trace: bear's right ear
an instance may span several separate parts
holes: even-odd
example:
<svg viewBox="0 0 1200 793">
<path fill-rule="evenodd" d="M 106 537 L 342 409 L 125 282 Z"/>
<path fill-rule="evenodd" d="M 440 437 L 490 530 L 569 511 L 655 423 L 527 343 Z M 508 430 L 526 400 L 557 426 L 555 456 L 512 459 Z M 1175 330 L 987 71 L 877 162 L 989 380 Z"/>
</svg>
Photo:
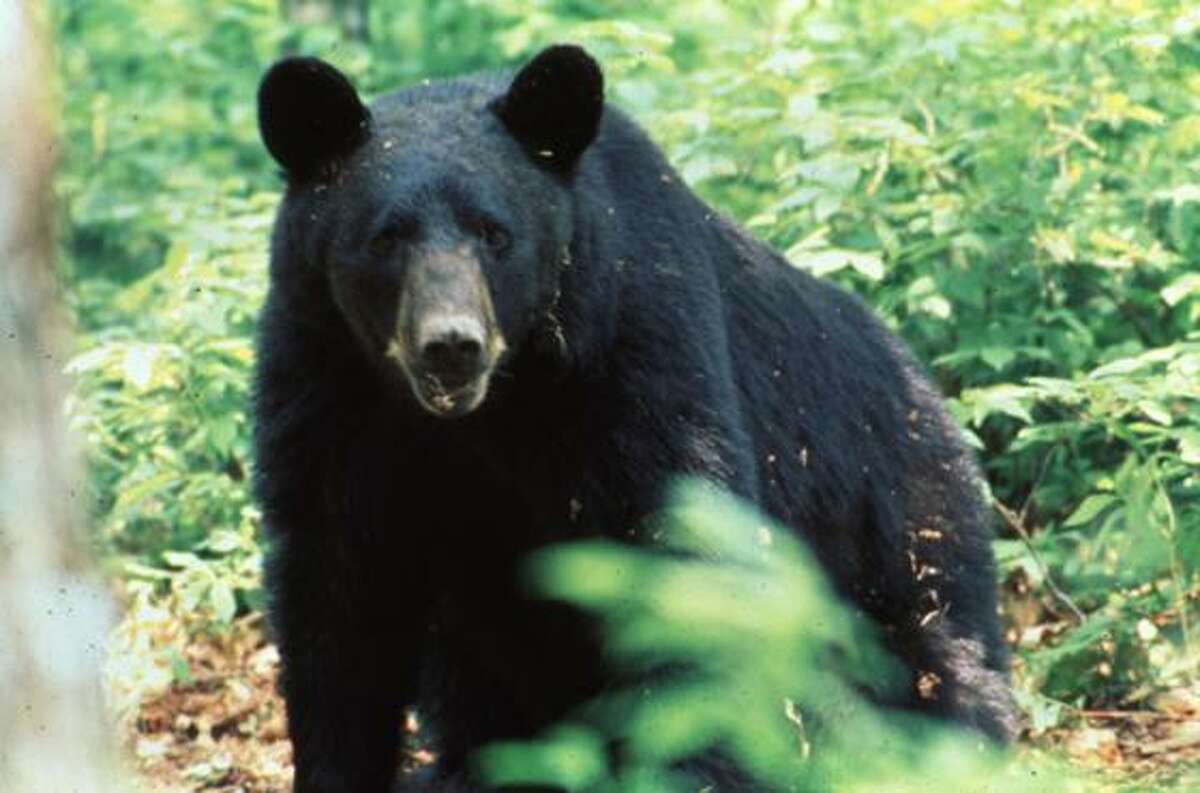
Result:
<svg viewBox="0 0 1200 793">
<path fill-rule="evenodd" d="M 334 67 L 316 58 L 292 57 L 277 62 L 264 76 L 258 91 L 258 118 L 261 137 L 267 149 L 291 179 L 304 179 L 337 157 L 350 152 L 366 138 L 370 117 L 368 110 L 347 78 Z"/>
</svg>

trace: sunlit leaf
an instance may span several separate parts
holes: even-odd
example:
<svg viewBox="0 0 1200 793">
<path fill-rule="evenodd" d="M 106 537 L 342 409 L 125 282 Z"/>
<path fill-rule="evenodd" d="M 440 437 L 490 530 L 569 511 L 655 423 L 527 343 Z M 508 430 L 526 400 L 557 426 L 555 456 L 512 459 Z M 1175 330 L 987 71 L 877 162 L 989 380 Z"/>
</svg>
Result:
<svg viewBox="0 0 1200 793">
<path fill-rule="evenodd" d="M 1076 526 L 1090 523 L 1103 512 L 1118 503 L 1118 499 L 1110 494 L 1094 494 L 1086 498 L 1065 521 L 1064 526 Z"/>
</svg>

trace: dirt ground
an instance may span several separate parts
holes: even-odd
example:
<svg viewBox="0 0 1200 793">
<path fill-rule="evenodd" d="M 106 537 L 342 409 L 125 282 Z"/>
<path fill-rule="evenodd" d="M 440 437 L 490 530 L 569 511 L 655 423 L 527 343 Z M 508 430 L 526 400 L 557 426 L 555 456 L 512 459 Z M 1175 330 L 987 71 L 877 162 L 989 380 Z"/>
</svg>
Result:
<svg viewBox="0 0 1200 793">
<path fill-rule="evenodd" d="M 141 790 L 147 793 L 180 793 L 200 790 L 215 793 L 284 793 L 291 788 L 291 761 L 283 704 L 276 690 L 279 654 L 265 640 L 256 618 L 237 621 L 229 632 L 186 641 L 182 653 L 157 662 L 158 677 L 137 666 L 116 664 L 118 671 L 109 678 L 121 717 L 123 747 Z M 1067 754 L 1073 764 L 1094 772 L 1115 790 L 1131 791 L 1200 790 L 1200 691 L 1179 690 L 1155 697 L 1153 709 L 1134 711 L 1084 711 L 1067 727 L 1053 729 L 1035 739 L 1024 738 L 1019 752 Z M 418 752 L 397 762 L 426 762 L 428 755 Z M 127 652 L 143 652 L 145 648 L 126 642 Z"/>
</svg>

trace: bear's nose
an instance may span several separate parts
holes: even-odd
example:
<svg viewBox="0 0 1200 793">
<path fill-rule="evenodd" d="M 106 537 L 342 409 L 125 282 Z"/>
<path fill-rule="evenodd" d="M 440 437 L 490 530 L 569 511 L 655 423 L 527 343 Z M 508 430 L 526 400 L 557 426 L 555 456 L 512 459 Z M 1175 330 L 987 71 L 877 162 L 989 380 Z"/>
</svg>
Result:
<svg viewBox="0 0 1200 793">
<path fill-rule="evenodd" d="M 421 367 L 445 380 L 468 380 L 478 373 L 483 353 L 484 343 L 483 328 L 479 322 L 469 317 L 451 317 L 432 320 L 423 326 L 418 345 Z"/>
</svg>

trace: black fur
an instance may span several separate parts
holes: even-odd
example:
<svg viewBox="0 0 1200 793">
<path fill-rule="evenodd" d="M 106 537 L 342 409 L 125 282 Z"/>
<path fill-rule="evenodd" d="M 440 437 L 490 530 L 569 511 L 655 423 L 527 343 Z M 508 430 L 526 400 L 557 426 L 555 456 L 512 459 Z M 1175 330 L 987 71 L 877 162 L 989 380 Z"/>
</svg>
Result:
<svg viewBox="0 0 1200 793">
<path fill-rule="evenodd" d="M 611 683 L 593 623 L 562 605 L 529 599 L 515 573 L 531 549 L 573 538 L 600 535 L 642 541 L 642 519 L 660 507 L 665 486 L 679 473 L 702 476 L 751 501 L 808 540 L 842 593 L 877 620 L 914 676 L 910 705 L 1003 738 L 1010 729 L 1005 650 L 998 630 L 989 526 L 972 461 L 934 389 L 903 347 L 854 297 L 797 270 L 697 199 L 633 122 L 605 106 L 593 142 L 587 117 L 575 126 L 565 112 L 589 113 L 600 71 L 573 47 L 535 59 L 537 84 L 522 70 L 515 84 L 485 76 L 416 86 L 373 103 L 367 133 L 350 152 L 313 134 L 317 128 L 346 132 L 362 117 L 345 97 L 318 106 L 350 117 L 304 120 L 263 93 L 263 126 L 269 145 L 292 174 L 273 237 L 270 292 L 262 315 L 256 398 L 257 486 L 271 540 L 267 583 L 281 652 L 298 791 L 383 791 L 394 777 L 401 710 L 417 703 L 435 724 L 444 778 L 459 778 L 472 751 L 490 740 L 532 737 Z M 409 262 L 428 251 L 454 248 L 479 258 L 508 348 L 482 406 L 462 418 L 444 419 L 422 411 L 386 350 Z M 502 250 L 480 235 L 481 218 L 512 240 Z M 938 676 L 931 698 L 916 695 L 916 678 L 927 671 Z M 284 95 L 290 103 L 306 89 L 298 81 Z M 331 84 L 320 68 L 312 90 Z M 296 125 L 297 147 L 288 142 L 287 123 Z"/>
<path fill-rule="evenodd" d="M 580 48 L 569 45 L 558 45 L 546 49 L 518 73 L 507 92 L 495 105 L 496 112 L 532 157 L 545 160 L 548 166 L 563 171 L 570 170 L 595 137 L 603 110 L 603 79 L 598 64 Z"/>
<path fill-rule="evenodd" d="M 316 58 L 294 57 L 279 61 L 262 79 L 258 98 L 260 133 L 267 148 L 289 177 L 306 178 L 317 168 L 358 145 L 364 137 L 370 113 L 359 99 L 355 89 L 339 71 Z"/>
</svg>

